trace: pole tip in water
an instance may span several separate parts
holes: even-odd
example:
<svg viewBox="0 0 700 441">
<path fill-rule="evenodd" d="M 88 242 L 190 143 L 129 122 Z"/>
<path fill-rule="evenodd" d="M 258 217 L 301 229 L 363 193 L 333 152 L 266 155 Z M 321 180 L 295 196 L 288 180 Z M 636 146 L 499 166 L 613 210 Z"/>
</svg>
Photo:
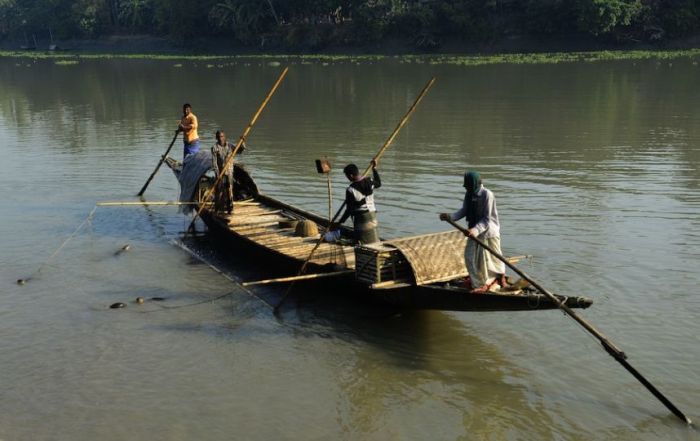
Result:
<svg viewBox="0 0 700 441">
<path fill-rule="evenodd" d="M 131 245 L 127 244 L 125 245 L 120 249 L 123 251 L 129 251 L 131 247 L 129 246 Z"/>
<path fill-rule="evenodd" d="M 126 304 L 122 302 L 116 302 L 118 303 L 114 303 L 108 308 L 113 309 L 118 309 L 125 308 L 126 306 Z"/>
</svg>

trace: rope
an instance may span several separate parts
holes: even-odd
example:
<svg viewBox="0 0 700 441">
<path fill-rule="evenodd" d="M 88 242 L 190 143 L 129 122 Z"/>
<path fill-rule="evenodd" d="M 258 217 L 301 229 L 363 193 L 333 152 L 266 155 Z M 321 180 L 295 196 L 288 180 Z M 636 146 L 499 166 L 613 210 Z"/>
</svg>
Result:
<svg viewBox="0 0 700 441">
<path fill-rule="evenodd" d="M 88 215 L 78 226 L 69 237 L 65 239 L 63 243 L 48 257 L 45 261 L 40 264 L 38 268 L 25 279 L 19 279 L 17 283 L 22 283 L 32 278 L 38 274 L 64 247 L 71 240 L 87 225 L 91 225 L 91 220 L 97 208 L 96 204 L 92 209 Z"/>
<path fill-rule="evenodd" d="M 215 302 L 216 301 L 229 296 L 235 293 L 235 291 L 231 291 L 221 295 L 217 297 L 196 302 L 188 304 L 172 306 L 162 305 L 158 304 L 157 306 L 162 309 L 157 310 L 145 311 L 140 311 L 140 313 L 147 313 L 158 312 L 164 310 L 168 310 L 177 309 L 195 306 L 202 304 Z"/>
<path fill-rule="evenodd" d="M 257 299 L 274 310 L 274 306 L 262 298 L 257 295 L 252 291 L 242 285 L 240 281 L 226 273 L 196 253 L 181 241 L 177 240 L 172 240 L 171 243 L 186 251 L 226 279 L 239 286 L 241 290 L 242 290 L 251 296 Z M 191 306 L 217 300 L 236 293 L 233 291 L 215 298 L 191 304 L 174 307 L 167 307 L 170 309 Z"/>
</svg>

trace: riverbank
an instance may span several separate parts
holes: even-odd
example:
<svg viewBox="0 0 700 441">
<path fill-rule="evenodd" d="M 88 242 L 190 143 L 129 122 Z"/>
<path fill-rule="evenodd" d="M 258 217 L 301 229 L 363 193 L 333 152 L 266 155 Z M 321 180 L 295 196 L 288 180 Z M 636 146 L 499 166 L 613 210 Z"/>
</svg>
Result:
<svg viewBox="0 0 700 441">
<path fill-rule="evenodd" d="M 486 55 L 444 54 L 415 54 L 393 55 L 371 54 L 326 54 L 244 53 L 233 55 L 195 55 L 184 52 L 139 53 L 60 51 L 0 51 L 0 58 L 10 58 L 36 60 L 53 60 L 56 65 L 76 65 L 83 61 L 105 59 L 146 60 L 171 60 L 175 62 L 174 67 L 183 67 L 183 61 L 195 65 L 199 64 L 209 68 L 240 64 L 264 64 L 274 68 L 283 64 L 354 64 L 373 63 L 383 60 L 390 59 L 402 64 L 419 64 L 475 66 L 501 64 L 553 64 L 583 62 L 588 63 L 621 60 L 657 60 L 657 62 L 681 59 L 690 60 L 694 66 L 700 65 L 700 48 L 683 50 L 610 50 L 579 52 L 502 53 Z"/>
<path fill-rule="evenodd" d="M 294 47 L 289 47 L 262 42 L 258 45 L 243 45 L 226 38 L 202 38 L 190 40 L 187 45 L 165 38 L 146 35 L 114 35 L 98 39 L 77 39 L 52 42 L 40 40 L 36 40 L 36 47 L 29 47 L 34 51 L 48 51 L 52 47 L 57 48 L 54 52 L 80 55 L 91 54 L 139 55 L 209 56 L 264 55 L 328 55 L 343 56 L 376 55 L 388 56 L 397 55 L 445 55 L 488 56 L 504 54 L 574 53 L 585 52 L 628 52 L 649 51 L 653 52 L 684 51 L 700 48 L 700 35 L 682 39 L 654 43 L 636 42 L 619 43 L 609 42 L 605 43 L 590 37 L 574 36 L 566 38 L 547 39 L 524 36 L 512 36 L 498 40 L 477 43 L 456 39 L 448 39 L 432 50 L 419 50 L 412 43 L 399 39 L 385 39 L 377 43 L 360 46 L 344 46 L 332 45 L 317 47 L 303 43 Z M 0 50 L 10 52 L 26 50 L 27 46 L 18 41 L 7 40 L 0 42 Z"/>
</svg>

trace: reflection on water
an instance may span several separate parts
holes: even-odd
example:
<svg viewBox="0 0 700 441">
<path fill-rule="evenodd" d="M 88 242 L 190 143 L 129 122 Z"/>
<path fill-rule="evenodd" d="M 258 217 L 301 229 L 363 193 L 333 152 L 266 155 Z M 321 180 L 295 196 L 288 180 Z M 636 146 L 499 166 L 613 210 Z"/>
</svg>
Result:
<svg viewBox="0 0 700 441">
<path fill-rule="evenodd" d="M 281 70 L 257 59 L 210 65 L 197 61 L 97 60 L 62 67 L 50 61 L 0 61 L 0 137 L 4 144 L 0 180 L 5 195 L 0 226 L 0 368 L 5 399 L 0 404 L 0 439 L 220 439 L 224 437 L 314 439 L 688 439 L 691 435 L 590 339 L 559 313 L 400 313 L 378 309 L 328 287 L 300 293 L 278 322 L 263 301 L 277 301 L 285 288 L 266 287 L 247 293 L 171 243 L 190 222 L 171 207 L 99 207 L 92 222 L 24 287 L 13 282 L 37 269 L 100 200 L 132 200 L 168 144 L 183 102 L 193 103 L 205 147 L 221 127 L 232 137 L 242 129 Z M 597 302 L 585 314 L 626 351 L 632 362 L 693 418 L 700 398 L 697 339 L 700 305 L 694 293 L 699 282 L 693 267 L 700 257 L 700 123 L 695 113 L 700 96 L 693 59 L 661 64 L 652 61 L 523 66 L 406 65 L 392 59 L 358 64 L 306 64 L 292 58 L 290 73 L 253 131 L 243 160 L 266 193 L 319 213 L 326 213 L 325 178 L 315 173 L 314 160 L 325 155 L 332 161 L 336 208 L 345 184 L 340 168 L 350 161 L 364 166 L 381 145 L 429 77 L 436 75 L 437 83 L 380 163 L 384 186 L 377 195 L 382 235 L 388 238 L 446 229 L 435 214 L 460 206 L 462 171 L 476 167 L 497 196 L 506 253 L 536 255 L 526 270 L 554 291 L 592 296 Z M 264 279 L 273 270 L 240 254 L 229 260 L 204 238 L 189 242 L 197 254 L 239 280 Z M 176 180 L 163 168 L 146 193 L 149 200 L 173 200 L 177 194 Z M 164 303 L 133 304 L 136 297 L 166 297 Z M 118 312 L 105 307 L 118 300 L 129 305 Z M 131 251 L 114 255 L 127 242 Z"/>
</svg>

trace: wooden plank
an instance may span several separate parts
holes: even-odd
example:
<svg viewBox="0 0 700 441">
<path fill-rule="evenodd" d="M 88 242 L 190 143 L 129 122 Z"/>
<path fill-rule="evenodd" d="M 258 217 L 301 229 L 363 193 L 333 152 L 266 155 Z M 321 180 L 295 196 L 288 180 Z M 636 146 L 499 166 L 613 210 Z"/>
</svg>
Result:
<svg viewBox="0 0 700 441">
<path fill-rule="evenodd" d="M 268 209 L 262 209 L 258 207 L 253 208 L 255 209 L 236 210 L 229 216 L 233 218 L 243 216 L 250 216 L 270 214 L 278 214 L 282 213 L 282 210 L 270 208 Z"/>
<path fill-rule="evenodd" d="M 319 238 L 310 237 L 304 238 L 296 236 L 290 236 L 292 237 L 284 236 L 280 236 L 275 240 L 271 239 L 259 243 L 263 244 L 268 245 L 272 247 L 283 247 L 286 245 L 295 245 L 304 244 L 315 245 Z"/>
<path fill-rule="evenodd" d="M 265 226 L 271 226 L 276 225 L 279 223 L 277 222 L 262 222 L 264 223 L 254 224 L 231 225 L 229 226 L 231 230 L 238 233 L 253 228 Z"/>
<path fill-rule="evenodd" d="M 246 216 L 235 216 L 228 220 L 229 225 L 236 225 L 249 223 L 259 221 L 270 221 L 274 220 L 277 221 L 284 220 L 288 219 L 280 216 L 276 214 L 264 214 L 266 215 Z"/>
<path fill-rule="evenodd" d="M 390 281 L 371 284 L 369 288 L 376 289 L 390 289 L 403 288 L 413 286 L 409 281 L 405 280 L 404 281 L 398 280 L 394 280 Z"/>
<path fill-rule="evenodd" d="M 293 234 L 294 228 L 277 228 L 263 227 L 265 228 L 258 232 L 249 232 L 251 233 L 246 232 L 245 236 L 251 240 L 255 240 L 259 237 L 261 238 L 266 237 L 272 235 L 278 235 L 282 233 L 287 233 L 292 232 Z"/>
<path fill-rule="evenodd" d="M 269 247 L 274 250 L 288 255 L 299 256 L 304 256 L 304 253 L 309 254 L 314 247 L 314 243 L 303 242 L 295 244 L 291 243 L 283 246 Z"/>
<path fill-rule="evenodd" d="M 232 228 L 262 224 L 267 224 L 274 225 L 285 218 L 264 217 L 259 218 L 241 219 L 236 222 L 229 222 L 229 226 Z"/>
</svg>

